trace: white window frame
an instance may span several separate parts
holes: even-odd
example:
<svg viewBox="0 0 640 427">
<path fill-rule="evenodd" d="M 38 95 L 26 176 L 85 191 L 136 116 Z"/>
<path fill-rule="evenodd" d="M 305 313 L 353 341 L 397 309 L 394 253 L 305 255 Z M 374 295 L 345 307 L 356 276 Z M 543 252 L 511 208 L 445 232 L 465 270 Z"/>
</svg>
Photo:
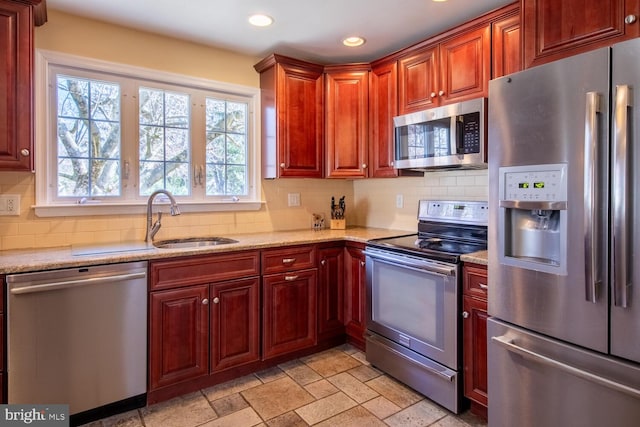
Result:
<svg viewBox="0 0 640 427">
<path fill-rule="evenodd" d="M 176 197 L 182 212 L 202 212 L 259 210 L 264 202 L 261 198 L 260 137 L 260 89 L 252 87 L 216 81 L 93 59 L 40 49 L 35 51 L 35 95 L 36 117 L 35 123 L 36 167 L 35 181 L 36 187 L 36 201 L 33 207 L 38 217 L 137 214 L 146 212 L 147 197 L 139 196 L 119 201 L 87 201 L 83 203 L 71 203 L 59 200 L 56 193 L 57 155 L 56 151 L 57 139 L 56 126 L 50 108 L 56 89 L 49 84 L 53 71 L 57 66 L 77 68 L 80 76 L 90 76 L 92 71 L 135 78 L 157 83 L 157 88 L 184 87 L 193 88 L 196 92 L 213 96 L 218 94 L 226 99 L 248 101 L 247 152 L 248 194 L 244 196 L 205 197 L 197 199 Z M 121 123 L 137 118 L 137 112 L 133 112 L 123 104 L 121 112 Z M 138 160 L 136 153 L 135 160 L 131 165 L 132 176 L 128 183 L 137 185 L 138 174 L 137 170 Z M 192 125 L 200 126 L 201 118 L 194 118 Z M 193 161 L 192 168 L 197 161 L 205 162 L 197 156 Z M 124 146 L 122 156 L 124 162 L 125 150 Z"/>
</svg>

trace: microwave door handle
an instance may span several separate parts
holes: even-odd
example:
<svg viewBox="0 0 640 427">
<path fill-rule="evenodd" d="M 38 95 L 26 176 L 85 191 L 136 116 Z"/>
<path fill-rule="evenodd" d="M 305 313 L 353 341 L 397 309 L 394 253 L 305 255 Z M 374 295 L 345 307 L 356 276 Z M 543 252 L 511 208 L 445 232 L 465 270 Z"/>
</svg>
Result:
<svg viewBox="0 0 640 427">
<path fill-rule="evenodd" d="M 601 259 L 601 243 L 599 239 L 599 227 L 601 226 L 599 192 L 599 181 L 600 175 L 599 171 L 598 140 L 600 135 L 599 122 L 599 115 L 601 111 L 601 96 L 596 92 L 587 92 L 586 97 L 585 131 L 584 150 L 584 195 L 585 201 L 584 216 L 585 258 L 585 296 L 587 301 L 597 303 L 600 289 L 602 284 L 600 263 Z"/>
<path fill-rule="evenodd" d="M 455 126 L 453 127 L 455 130 L 454 140 L 456 144 L 455 151 L 456 154 L 464 154 L 464 116 L 460 115 L 454 117 L 455 122 Z"/>
<path fill-rule="evenodd" d="M 628 215 L 629 189 L 629 140 L 628 129 L 631 105 L 631 88 L 627 85 L 617 85 L 615 96 L 613 144 L 613 154 L 614 164 L 612 193 L 613 205 L 613 266 L 614 270 L 613 279 L 613 301 L 615 306 L 627 308 L 629 303 L 629 289 L 631 285 L 629 278 L 629 253 L 628 249 L 629 239 Z"/>
</svg>

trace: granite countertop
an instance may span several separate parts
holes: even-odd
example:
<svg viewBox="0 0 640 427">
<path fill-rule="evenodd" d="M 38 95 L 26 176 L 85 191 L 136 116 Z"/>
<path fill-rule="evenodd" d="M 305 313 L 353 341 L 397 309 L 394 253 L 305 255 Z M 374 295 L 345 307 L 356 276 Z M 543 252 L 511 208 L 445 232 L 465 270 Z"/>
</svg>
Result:
<svg viewBox="0 0 640 427">
<path fill-rule="evenodd" d="M 243 234 L 232 234 L 222 236 L 239 241 L 238 243 L 183 249 L 161 249 L 145 246 L 143 242 L 127 242 L 115 244 L 98 244 L 90 247 L 84 246 L 81 251 L 70 246 L 40 249 L 0 251 L 0 274 L 18 273 L 62 268 L 157 259 L 227 252 L 302 244 L 309 244 L 345 240 L 365 243 L 369 239 L 406 235 L 408 231 L 361 227 L 355 227 L 344 230 L 325 229 L 321 230 L 301 230 Z M 77 255 L 81 252 L 87 255 Z"/>
<path fill-rule="evenodd" d="M 468 254 L 461 255 L 460 259 L 464 262 L 473 263 L 483 265 L 488 265 L 488 250 L 483 250 L 485 251 L 480 251 Z"/>
</svg>

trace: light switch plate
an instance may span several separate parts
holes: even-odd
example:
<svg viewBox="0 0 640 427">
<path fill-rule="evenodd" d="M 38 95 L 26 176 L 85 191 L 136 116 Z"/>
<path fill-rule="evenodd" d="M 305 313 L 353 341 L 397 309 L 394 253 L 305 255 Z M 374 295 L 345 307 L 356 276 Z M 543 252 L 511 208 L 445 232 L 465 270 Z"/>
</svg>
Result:
<svg viewBox="0 0 640 427">
<path fill-rule="evenodd" d="M 295 207 L 300 206 L 300 193 L 288 193 L 288 206 L 291 207 Z"/>
<path fill-rule="evenodd" d="M 401 194 L 397 194 L 396 197 L 396 208 L 403 208 L 404 204 L 403 195 Z"/>
</svg>

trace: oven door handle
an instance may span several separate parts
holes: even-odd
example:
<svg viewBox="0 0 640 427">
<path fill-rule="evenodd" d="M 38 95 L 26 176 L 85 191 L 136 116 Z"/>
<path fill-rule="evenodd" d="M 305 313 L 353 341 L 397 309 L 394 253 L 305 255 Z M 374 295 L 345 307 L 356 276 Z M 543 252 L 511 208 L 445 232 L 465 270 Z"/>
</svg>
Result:
<svg viewBox="0 0 640 427">
<path fill-rule="evenodd" d="M 369 251 L 365 250 L 364 254 L 369 257 L 383 261 L 424 271 L 426 271 L 446 276 L 456 276 L 456 267 L 450 267 L 425 259 L 416 259 L 406 256 L 397 256 L 384 253 Z"/>
</svg>

